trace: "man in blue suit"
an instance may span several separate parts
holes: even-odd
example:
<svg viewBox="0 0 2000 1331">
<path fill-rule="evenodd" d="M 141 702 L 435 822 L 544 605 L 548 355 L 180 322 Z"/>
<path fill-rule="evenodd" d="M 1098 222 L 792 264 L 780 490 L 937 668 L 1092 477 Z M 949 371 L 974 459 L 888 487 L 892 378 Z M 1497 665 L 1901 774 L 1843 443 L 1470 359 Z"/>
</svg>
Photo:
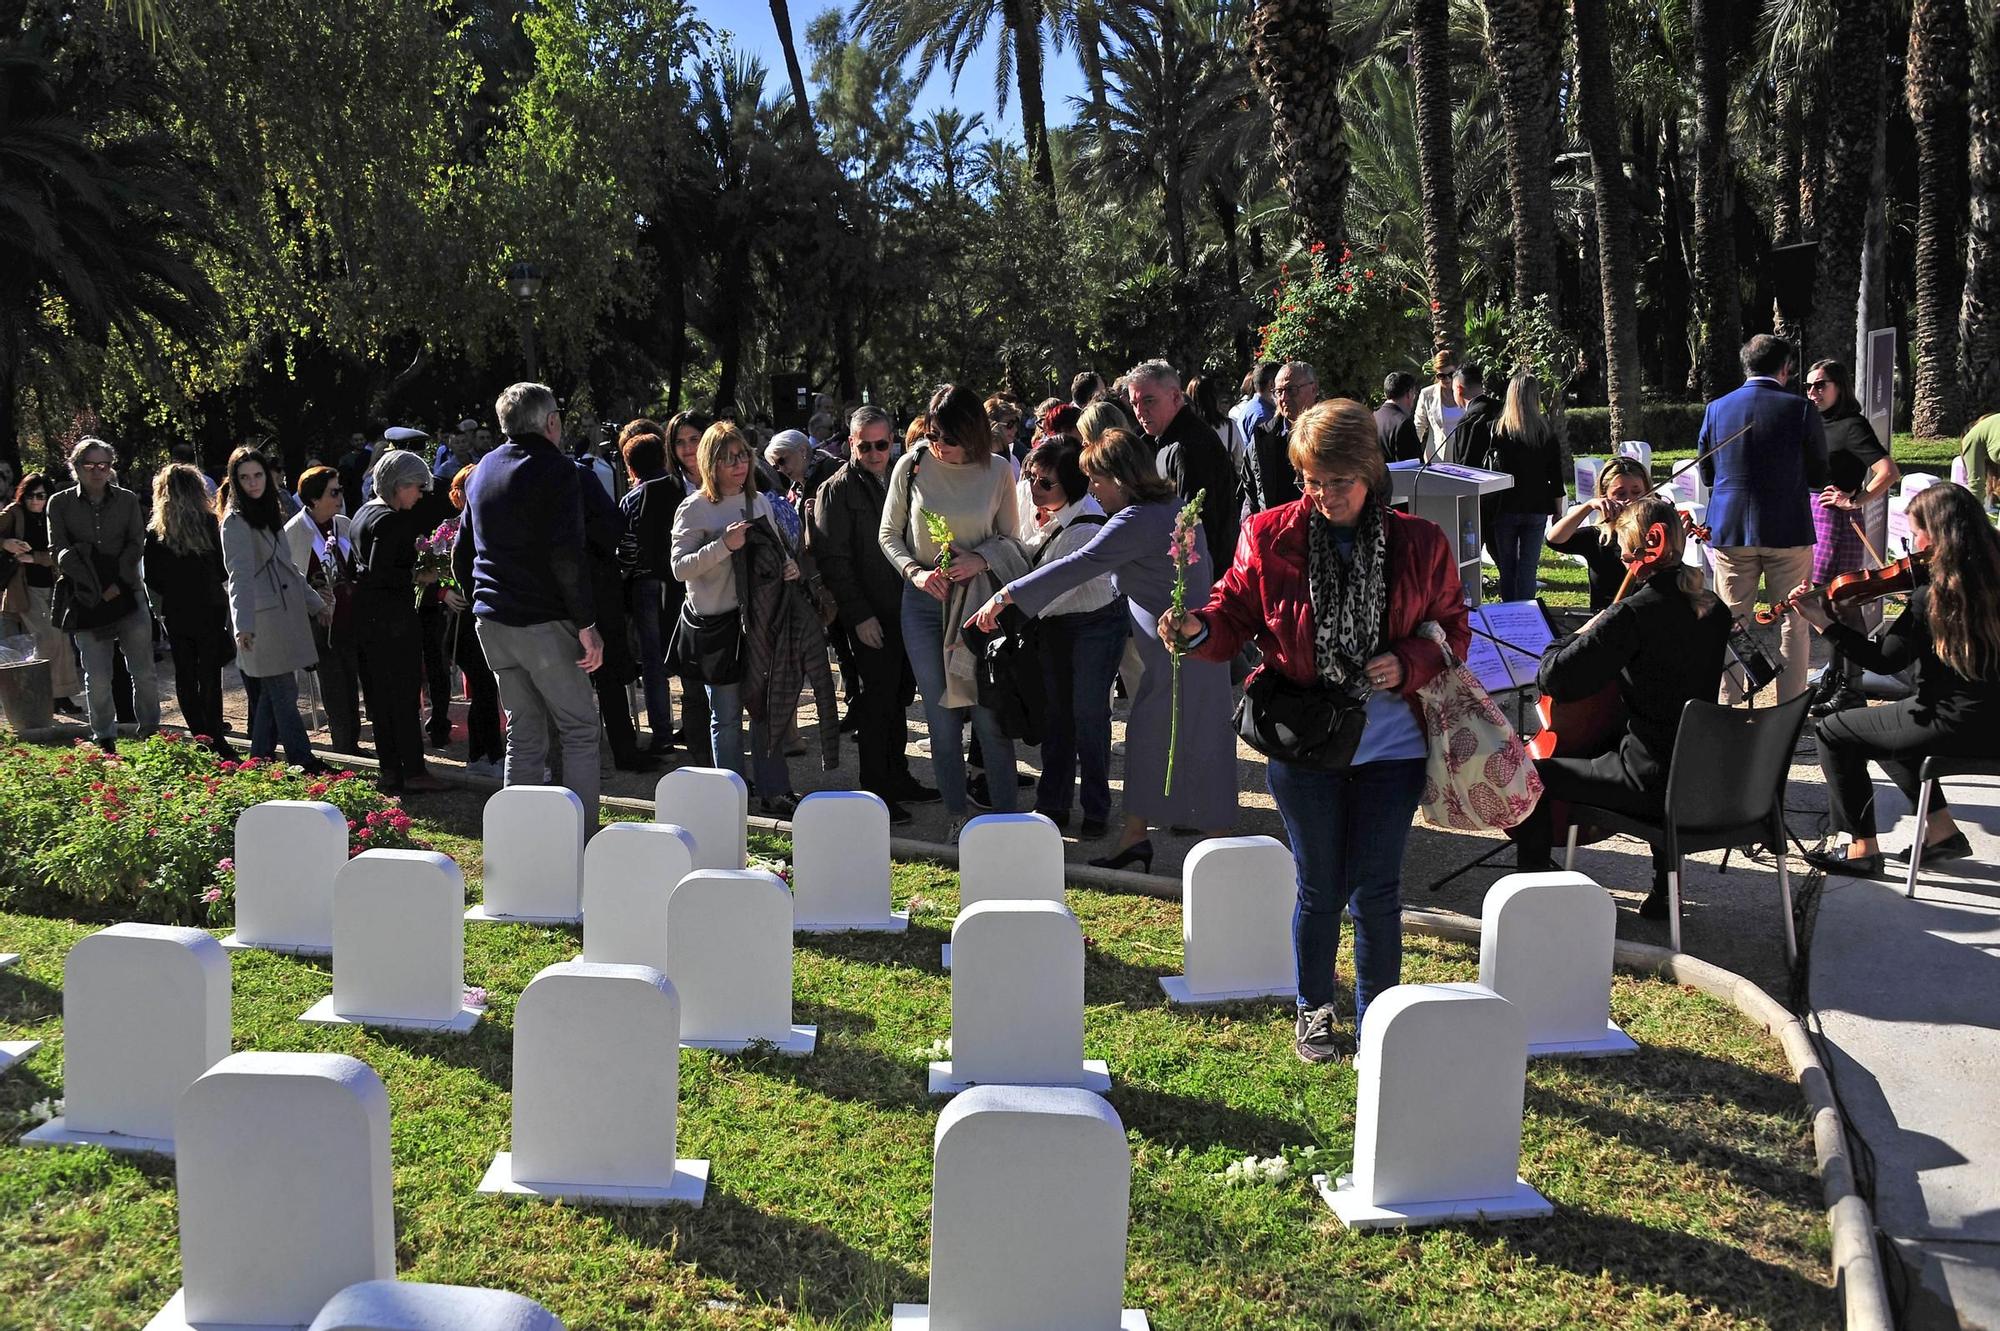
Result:
<svg viewBox="0 0 2000 1331">
<path fill-rule="evenodd" d="M 1755 609 L 1760 581 L 1766 602 L 1773 602 L 1808 580 L 1815 537 L 1809 497 L 1828 483 L 1826 438 L 1818 410 L 1806 399 L 1788 389 L 1795 353 L 1789 341 L 1762 333 L 1743 345 L 1744 385 L 1708 404 L 1698 444 L 1701 454 L 1718 449 L 1699 466 L 1711 492 L 1706 519 L 1713 532 L 1711 547 L 1717 594 L 1740 621 Z M 1782 703 L 1805 691 L 1812 636 L 1794 612 L 1782 618 L 1777 701 Z M 1742 700 L 1741 685 L 1725 674 L 1722 701 L 1732 703 Z"/>
</svg>

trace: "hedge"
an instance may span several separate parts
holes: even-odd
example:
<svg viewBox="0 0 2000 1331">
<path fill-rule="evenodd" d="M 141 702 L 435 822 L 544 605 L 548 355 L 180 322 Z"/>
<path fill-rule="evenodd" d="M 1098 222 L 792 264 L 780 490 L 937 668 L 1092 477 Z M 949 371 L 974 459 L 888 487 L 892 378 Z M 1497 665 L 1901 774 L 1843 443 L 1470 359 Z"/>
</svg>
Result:
<svg viewBox="0 0 2000 1331">
<path fill-rule="evenodd" d="M 1706 406 L 1700 403 L 1650 403 L 1642 406 L 1640 438 L 1652 445 L 1656 455 L 1667 452 L 1695 450 Z M 1563 413 L 1568 425 L 1568 445 L 1574 455 L 1601 456 L 1613 451 L 1610 437 L 1610 413 L 1608 408 L 1569 408 Z"/>
</svg>

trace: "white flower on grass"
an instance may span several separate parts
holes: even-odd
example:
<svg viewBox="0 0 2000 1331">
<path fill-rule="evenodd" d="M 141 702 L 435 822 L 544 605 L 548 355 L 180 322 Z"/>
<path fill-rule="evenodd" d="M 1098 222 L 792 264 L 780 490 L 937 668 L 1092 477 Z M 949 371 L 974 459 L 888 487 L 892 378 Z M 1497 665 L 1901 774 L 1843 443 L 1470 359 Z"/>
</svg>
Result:
<svg viewBox="0 0 2000 1331">
<path fill-rule="evenodd" d="M 952 1058 L 952 1042 L 950 1037 L 944 1037 L 914 1051 L 916 1057 L 924 1062 L 941 1061 Z"/>
<path fill-rule="evenodd" d="M 1303 1172 L 1315 1163 L 1318 1147 L 1308 1146 L 1301 1148 L 1283 1148 L 1280 1154 L 1270 1157 L 1247 1156 L 1229 1165 L 1217 1178 L 1229 1184 L 1283 1183 L 1292 1177 L 1295 1171 Z"/>
<path fill-rule="evenodd" d="M 65 1101 L 60 1097 L 46 1099 L 33 1103 L 26 1112 L 29 1121 L 34 1124 L 46 1123 L 64 1114 Z"/>
</svg>

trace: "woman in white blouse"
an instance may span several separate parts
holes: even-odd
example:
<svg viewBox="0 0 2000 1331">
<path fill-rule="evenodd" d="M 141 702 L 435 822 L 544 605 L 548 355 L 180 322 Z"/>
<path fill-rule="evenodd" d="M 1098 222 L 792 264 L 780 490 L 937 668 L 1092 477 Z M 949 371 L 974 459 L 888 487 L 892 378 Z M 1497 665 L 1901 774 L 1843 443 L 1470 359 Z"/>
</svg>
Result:
<svg viewBox="0 0 2000 1331">
<path fill-rule="evenodd" d="M 332 610 L 331 623 L 312 623 L 317 656 L 316 672 L 328 721 L 331 749 L 340 754 L 358 754 L 360 726 L 359 640 L 352 613 L 354 551 L 349 517 L 345 514 L 344 484 L 335 468 L 315 466 L 300 475 L 297 492 L 301 509 L 287 521 L 284 530 L 290 561 Z"/>
<path fill-rule="evenodd" d="M 1046 703 L 1041 776 L 1034 808 L 1066 828 L 1081 772 L 1082 839 L 1098 838 L 1107 831 L 1110 806 L 1111 689 L 1131 631 L 1125 599 L 1115 592 L 1107 572 L 1058 597 L 1039 615 L 1041 662 Z M 1034 504 L 1022 523 L 1022 539 L 1036 567 L 1086 546 L 1107 521 L 1080 466 L 1080 450 L 1062 441 L 1038 445 L 1024 464 L 1022 477 Z"/>
</svg>

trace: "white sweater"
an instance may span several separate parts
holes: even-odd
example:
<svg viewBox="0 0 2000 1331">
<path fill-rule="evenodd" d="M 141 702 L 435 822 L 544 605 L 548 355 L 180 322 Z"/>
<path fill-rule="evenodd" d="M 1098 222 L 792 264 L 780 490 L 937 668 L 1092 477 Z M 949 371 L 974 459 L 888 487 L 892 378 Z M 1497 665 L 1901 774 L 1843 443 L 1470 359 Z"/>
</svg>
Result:
<svg viewBox="0 0 2000 1331">
<path fill-rule="evenodd" d="M 744 495 L 739 494 L 714 503 L 697 490 L 689 494 L 676 511 L 672 532 L 671 573 L 687 585 L 688 602 L 697 614 L 719 614 L 737 608 L 738 598 L 731 552 L 722 538 L 726 528 L 745 517 Z M 753 518 L 769 524 L 774 522 L 771 504 L 761 492 L 754 497 Z"/>
</svg>

